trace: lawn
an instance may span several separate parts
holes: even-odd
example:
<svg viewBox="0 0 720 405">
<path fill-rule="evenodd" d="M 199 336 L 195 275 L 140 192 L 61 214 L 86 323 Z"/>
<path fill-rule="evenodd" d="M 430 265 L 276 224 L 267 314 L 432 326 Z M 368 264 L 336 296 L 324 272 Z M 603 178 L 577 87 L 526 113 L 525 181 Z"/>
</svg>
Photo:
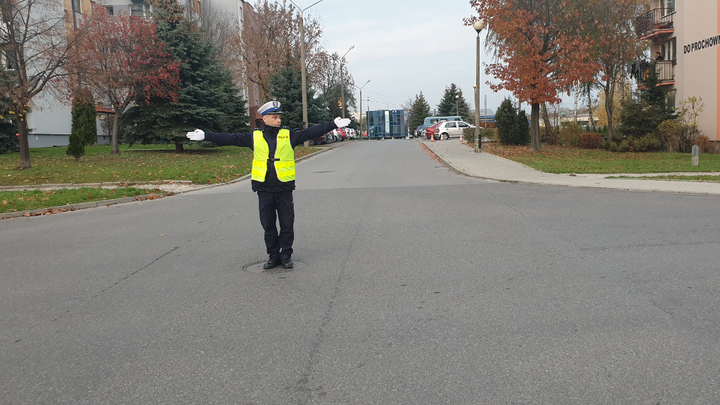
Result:
<svg viewBox="0 0 720 405">
<path fill-rule="evenodd" d="M 603 174 L 626 173 L 659 173 L 682 172 L 717 172 L 720 177 L 720 154 L 700 154 L 699 166 L 692 166 L 690 153 L 670 153 L 666 152 L 644 153 L 617 153 L 604 150 L 593 150 L 543 145 L 540 152 L 533 152 L 529 146 L 511 146 L 495 144 L 483 144 L 483 149 L 488 152 L 515 161 L 548 173 L 596 173 Z"/>
<path fill-rule="evenodd" d="M 230 181 L 251 173 L 252 151 L 248 148 L 230 146 L 214 147 L 186 146 L 186 152 L 176 153 L 173 145 L 137 145 L 130 147 L 123 145 L 117 155 L 112 155 L 110 146 L 96 146 L 86 147 L 86 155 L 78 161 L 65 154 L 66 147 L 44 148 L 31 149 L 31 169 L 19 170 L 20 158 L 18 153 L 0 155 L 0 186 L 24 186 L 50 184 L 75 184 L 113 182 L 127 183 L 169 180 L 188 180 L 196 184 L 212 184 Z M 93 201 L 97 201 L 156 193 L 152 190 L 124 187 L 115 189 L 89 188 L 54 190 L 0 191 L 0 213 L 56 207 Z M 311 154 L 319 149 L 299 146 L 294 150 L 296 158 Z"/>
<path fill-rule="evenodd" d="M 56 207 L 81 203 L 91 201 L 98 201 L 158 193 L 158 191 L 128 187 L 111 189 L 91 188 L 86 187 L 77 189 L 43 190 L 9 191 L 0 191 L 0 213 L 29 211 L 42 208 Z"/>
<path fill-rule="evenodd" d="M 76 162 L 74 158 L 65 154 L 65 147 L 31 149 L 31 169 L 19 170 L 20 159 L 18 153 L 0 155 L 0 186 L 94 183 L 107 182 L 140 182 L 170 180 L 189 180 L 196 184 L 209 184 L 226 182 L 248 174 L 251 170 L 252 153 L 251 149 L 231 146 L 208 148 L 198 146 L 186 147 L 185 153 L 176 153 L 173 145 L 136 145 L 132 147 L 120 146 L 120 154 L 112 155 L 110 146 L 96 146 L 86 147 L 86 155 Z M 314 152 L 318 148 L 307 148 L 299 145 L 295 150 L 296 159 Z"/>
</svg>

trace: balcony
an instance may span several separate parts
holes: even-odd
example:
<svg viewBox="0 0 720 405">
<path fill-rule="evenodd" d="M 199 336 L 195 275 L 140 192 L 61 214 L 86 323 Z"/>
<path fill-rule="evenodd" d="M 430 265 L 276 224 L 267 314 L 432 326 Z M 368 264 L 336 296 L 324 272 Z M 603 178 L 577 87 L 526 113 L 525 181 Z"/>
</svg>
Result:
<svg viewBox="0 0 720 405">
<path fill-rule="evenodd" d="M 658 78 L 658 86 L 670 85 L 674 85 L 674 61 L 656 61 L 655 64 L 656 73 Z"/>
<path fill-rule="evenodd" d="M 671 34 L 674 32 L 673 18 L 674 13 L 668 14 L 669 9 L 661 8 L 656 8 L 645 14 L 635 18 L 635 24 L 636 34 L 639 39 L 653 39 L 660 36 Z"/>
<path fill-rule="evenodd" d="M 654 68 L 658 81 L 657 86 L 671 86 L 675 84 L 674 75 L 674 71 L 675 61 L 656 61 L 652 62 L 639 62 L 632 67 L 631 74 L 638 81 L 649 76 L 650 69 Z"/>
</svg>

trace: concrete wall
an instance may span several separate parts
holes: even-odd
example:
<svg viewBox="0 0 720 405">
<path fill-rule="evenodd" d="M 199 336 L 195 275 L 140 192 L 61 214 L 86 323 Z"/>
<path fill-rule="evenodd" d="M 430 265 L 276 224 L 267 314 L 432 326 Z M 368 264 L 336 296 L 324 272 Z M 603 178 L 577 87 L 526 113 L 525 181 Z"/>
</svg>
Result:
<svg viewBox="0 0 720 405">
<path fill-rule="evenodd" d="M 717 36 L 720 32 L 718 23 L 720 19 L 720 0 L 679 0 L 676 5 L 677 11 L 674 17 L 674 22 L 678 56 L 675 77 L 677 92 L 676 104 L 691 97 L 700 97 L 704 106 L 704 111 L 699 118 L 699 125 L 702 132 L 712 140 L 720 140 L 720 126 L 717 121 L 720 114 L 718 101 L 720 90 L 720 83 L 718 65 L 720 58 L 720 43 L 713 45 L 701 41 Z"/>
</svg>

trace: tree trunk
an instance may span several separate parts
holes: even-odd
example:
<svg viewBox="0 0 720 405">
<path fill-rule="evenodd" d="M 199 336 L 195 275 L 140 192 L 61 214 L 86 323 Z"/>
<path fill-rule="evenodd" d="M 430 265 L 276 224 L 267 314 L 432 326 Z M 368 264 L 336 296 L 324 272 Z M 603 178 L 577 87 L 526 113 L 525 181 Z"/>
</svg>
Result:
<svg viewBox="0 0 720 405">
<path fill-rule="evenodd" d="M 540 103 L 531 103 L 531 147 L 533 151 L 541 151 L 541 146 L 539 125 L 540 111 Z"/>
<path fill-rule="evenodd" d="M 605 88 L 605 105 L 606 113 L 608 121 L 608 128 L 607 137 L 608 141 L 613 141 L 614 132 L 613 125 L 613 116 L 614 106 L 613 102 L 614 94 L 614 90 L 609 83 Z"/>
<path fill-rule="evenodd" d="M 119 114 L 120 113 L 116 110 L 113 121 L 112 137 L 111 141 L 112 149 L 112 154 L 119 154 L 118 130 L 118 122 L 120 118 Z"/>
<path fill-rule="evenodd" d="M 30 158 L 28 136 L 28 131 L 26 117 L 23 117 L 23 119 L 17 121 L 19 137 L 19 143 L 21 163 L 20 166 L 21 169 L 27 169 L 31 168 L 31 163 Z"/>
<path fill-rule="evenodd" d="M 588 85 L 587 93 L 588 99 L 589 124 L 592 131 L 596 130 L 594 121 L 593 117 L 593 113 L 592 92 Z"/>
<path fill-rule="evenodd" d="M 175 144 L 175 151 L 176 153 L 180 153 L 184 152 L 184 144 L 180 141 L 176 141 Z"/>
<path fill-rule="evenodd" d="M 541 112 L 545 128 L 545 133 L 546 141 L 551 144 L 555 144 L 554 129 L 550 121 L 546 104 L 544 102 L 542 105 Z"/>
</svg>

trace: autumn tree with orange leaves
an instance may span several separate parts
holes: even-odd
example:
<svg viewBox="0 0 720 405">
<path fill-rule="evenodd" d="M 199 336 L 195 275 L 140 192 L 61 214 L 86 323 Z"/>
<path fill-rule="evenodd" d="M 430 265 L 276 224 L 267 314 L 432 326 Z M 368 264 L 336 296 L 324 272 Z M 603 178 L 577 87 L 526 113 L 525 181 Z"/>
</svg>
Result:
<svg viewBox="0 0 720 405">
<path fill-rule="evenodd" d="M 89 89 L 96 100 L 109 104 L 115 112 L 112 127 L 112 153 L 119 153 L 118 138 L 118 125 L 121 114 L 134 102 L 148 101 L 155 98 L 177 102 L 180 78 L 180 63 L 166 50 L 166 46 L 158 37 L 155 24 L 151 20 L 127 15 L 110 16 L 104 8 L 98 7 L 92 16 L 84 20 L 78 30 L 84 33 L 78 42 L 77 51 L 71 55 L 70 63 L 74 71 L 83 72 L 81 76 L 81 85 Z M 70 90 L 74 85 L 73 81 L 68 80 L 67 86 Z"/>
<path fill-rule="evenodd" d="M 477 10 L 477 15 L 465 21 L 469 26 L 479 19 L 485 21 L 490 31 L 489 37 L 496 52 L 496 62 L 486 66 L 486 73 L 498 79 L 500 83 L 488 83 L 494 91 L 504 89 L 513 93 L 520 101 L 531 104 L 531 148 L 536 151 L 541 151 L 539 124 L 540 105 L 547 102 L 558 103 L 560 94 L 571 90 L 574 85 L 591 80 L 598 71 L 598 62 L 591 56 L 592 41 L 586 34 L 586 23 L 594 10 L 594 0 L 470 0 L 471 6 Z"/>
</svg>

